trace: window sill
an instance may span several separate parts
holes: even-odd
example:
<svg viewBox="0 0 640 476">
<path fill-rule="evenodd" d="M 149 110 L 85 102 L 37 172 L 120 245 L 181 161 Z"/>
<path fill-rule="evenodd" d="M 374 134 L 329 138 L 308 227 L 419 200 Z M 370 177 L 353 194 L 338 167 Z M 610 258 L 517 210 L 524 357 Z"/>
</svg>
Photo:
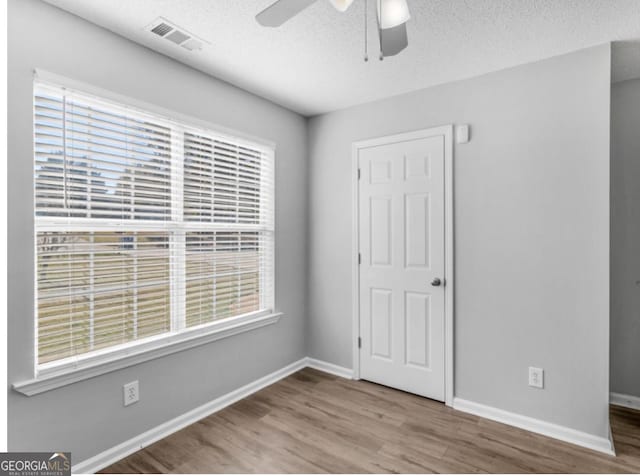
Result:
<svg viewBox="0 0 640 476">
<path fill-rule="evenodd" d="M 27 396 L 35 395 L 64 386 L 174 353 L 278 322 L 283 313 L 277 312 L 272 314 L 250 315 L 216 323 L 164 337 L 143 345 L 135 345 L 114 355 L 107 354 L 89 359 L 76 361 L 72 366 L 66 366 L 60 369 L 51 369 L 41 373 L 37 378 L 12 384 L 12 389 Z"/>
</svg>

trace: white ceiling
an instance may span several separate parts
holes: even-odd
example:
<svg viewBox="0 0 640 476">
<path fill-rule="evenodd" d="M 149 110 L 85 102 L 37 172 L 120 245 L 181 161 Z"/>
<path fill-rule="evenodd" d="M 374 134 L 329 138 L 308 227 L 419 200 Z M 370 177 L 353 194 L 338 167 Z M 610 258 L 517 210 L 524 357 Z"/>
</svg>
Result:
<svg viewBox="0 0 640 476">
<path fill-rule="evenodd" d="M 371 60 L 363 62 L 364 0 L 357 0 L 346 13 L 340 14 L 325 0 L 320 0 L 278 29 L 262 28 L 253 17 L 275 0 L 44 0 L 50 3 L 184 63 L 306 115 L 313 115 L 534 61 L 614 40 L 640 39 L 640 0 L 409 0 L 412 18 L 408 25 L 409 48 L 396 57 L 377 61 L 375 19 L 370 14 L 369 43 Z M 143 29 L 160 15 L 209 42 L 201 52 L 190 52 Z M 620 55 L 620 65 L 613 77 L 618 80 L 640 76 L 639 50 L 630 47 Z M 371 13 L 375 0 L 369 0 Z"/>
</svg>

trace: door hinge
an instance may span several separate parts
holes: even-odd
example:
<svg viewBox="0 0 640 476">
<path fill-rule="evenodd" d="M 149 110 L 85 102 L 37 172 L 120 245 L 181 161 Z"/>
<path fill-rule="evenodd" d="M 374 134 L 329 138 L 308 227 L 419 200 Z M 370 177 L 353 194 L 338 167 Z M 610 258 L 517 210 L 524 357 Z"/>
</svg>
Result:
<svg viewBox="0 0 640 476">
<path fill-rule="evenodd" d="M 361 262 L 361 253 L 358 253 L 358 263 L 360 266 Z"/>
<path fill-rule="evenodd" d="M 360 180 L 361 176 L 361 170 L 362 169 L 358 168 L 357 175 L 358 180 Z"/>
<path fill-rule="evenodd" d="M 362 344 L 361 338 L 362 337 L 358 337 L 358 348 L 361 348 L 361 342 Z"/>
</svg>

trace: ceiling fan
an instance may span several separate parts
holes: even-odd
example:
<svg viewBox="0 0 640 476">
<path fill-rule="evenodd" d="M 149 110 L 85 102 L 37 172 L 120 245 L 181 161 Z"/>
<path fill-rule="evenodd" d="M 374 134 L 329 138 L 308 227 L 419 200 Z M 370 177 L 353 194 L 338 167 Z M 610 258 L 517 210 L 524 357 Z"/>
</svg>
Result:
<svg viewBox="0 0 640 476">
<path fill-rule="evenodd" d="M 398 54 L 408 46 L 406 23 L 410 18 L 407 0 L 374 0 L 377 5 L 377 21 L 380 45 L 380 59 Z M 259 24 L 266 27 L 278 27 L 318 0 L 278 0 L 255 16 Z M 344 12 L 350 7 L 354 0 L 328 0 L 338 11 Z M 365 0 L 365 30 L 366 28 L 366 4 L 367 0 Z M 368 59 L 365 51 L 365 61 Z M 365 42 L 366 40 L 366 29 L 365 31 Z"/>
</svg>

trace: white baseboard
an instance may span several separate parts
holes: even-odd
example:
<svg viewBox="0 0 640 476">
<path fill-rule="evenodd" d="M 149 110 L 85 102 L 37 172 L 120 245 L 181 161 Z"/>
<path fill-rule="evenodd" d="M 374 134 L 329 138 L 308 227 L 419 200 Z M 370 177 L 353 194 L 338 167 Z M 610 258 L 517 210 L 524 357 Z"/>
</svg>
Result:
<svg viewBox="0 0 640 476">
<path fill-rule="evenodd" d="M 521 415 L 481 404 L 458 398 L 454 398 L 453 405 L 454 409 L 475 415 L 553 438 L 604 453 L 610 455 L 615 456 L 612 440 L 544 421 Z"/>
<path fill-rule="evenodd" d="M 353 370 L 323 361 L 316 359 L 307 357 L 307 362 L 306 366 L 315 369 L 344 378 L 349 379 L 353 379 Z"/>
<path fill-rule="evenodd" d="M 610 395 L 610 404 L 624 407 L 637 410 L 640 410 L 640 397 L 612 392 Z"/>
<path fill-rule="evenodd" d="M 120 444 L 102 452 L 95 456 L 73 465 L 72 470 L 73 474 L 92 474 L 157 441 L 230 405 L 306 367 L 308 359 L 304 358 L 242 387 L 164 423 Z"/>
<path fill-rule="evenodd" d="M 304 368 L 309 367 L 345 378 L 351 379 L 353 374 L 352 370 L 319 360 L 306 357 L 285 367 L 240 388 L 179 416 L 88 459 L 73 465 L 72 470 L 73 474 L 92 474 L 159 440 L 224 408 Z"/>
</svg>

